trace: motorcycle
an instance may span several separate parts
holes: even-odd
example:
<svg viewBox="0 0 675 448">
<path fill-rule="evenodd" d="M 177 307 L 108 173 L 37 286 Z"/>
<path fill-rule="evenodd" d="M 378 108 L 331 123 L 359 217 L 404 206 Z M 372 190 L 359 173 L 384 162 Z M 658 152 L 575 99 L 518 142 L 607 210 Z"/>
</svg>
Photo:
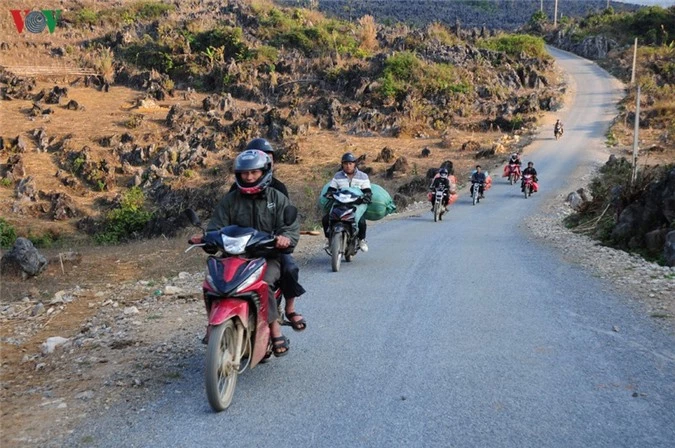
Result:
<svg viewBox="0 0 675 448">
<path fill-rule="evenodd" d="M 350 187 L 335 191 L 332 195 L 333 202 L 329 212 L 329 247 L 325 250 L 331 257 L 331 265 L 333 272 L 338 272 L 341 264 L 343 254 L 345 261 L 350 262 L 353 258 L 359 249 L 358 240 L 358 222 L 366 211 L 367 205 L 362 203 L 363 194 L 360 189 Z"/>
<path fill-rule="evenodd" d="M 434 203 L 433 208 L 434 218 L 434 222 L 437 222 L 438 220 L 442 220 L 442 217 L 446 210 L 444 204 L 443 206 L 443 201 L 444 197 L 447 193 L 447 189 L 442 184 L 435 189 L 434 194 Z"/>
<path fill-rule="evenodd" d="M 510 185 L 512 185 L 520 180 L 521 174 L 520 170 L 520 166 L 517 164 L 509 164 L 509 181 Z"/>
<path fill-rule="evenodd" d="M 480 197 L 479 188 L 485 184 L 481 182 L 472 182 L 471 189 L 471 195 L 473 203 L 473 205 L 475 205 L 480 202 Z"/>
<path fill-rule="evenodd" d="M 530 196 L 531 196 L 534 186 L 534 180 L 532 175 L 531 174 L 527 174 L 523 176 L 523 187 L 522 189 L 526 199 Z"/>
<path fill-rule="evenodd" d="M 563 128 L 561 127 L 555 127 L 554 130 L 554 134 L 555 140 L 559 140 L 560 136 L 561 138 L 563 134 Z"/>
<path fill-rule="evenodd" d="M 210 405 L 216 412 L 226 410 L 232 402 L 238 376 L 246 370 L 254 368 L 273 354 L 273 347 L 268 321 L 268 284 L 263 280 L 267 267 L 265 256 L 279 251 L 275 247 L 276 236 L 256 229 L 232 225 L 206 232 L 202 227 L 198 217 L 191 209 L 186 212 L 192 224 L 202 229 L 202 237 L 192 237 L 185 253 L 199 246 L 210 252 L 220 252 L 221 256 L 210 255 L 207 260 L 208 272 L 203 283 L 204 298 L 208 311 L 207 344 L 205 382 L 206 395 Z M 283 221 L 286 226 L 292 224 L 297 217 L 297 209 L 291 205 L 284 210 Z M 276 287 L 275 296 L 279 307 L 282 292 Z"/>
</svg>

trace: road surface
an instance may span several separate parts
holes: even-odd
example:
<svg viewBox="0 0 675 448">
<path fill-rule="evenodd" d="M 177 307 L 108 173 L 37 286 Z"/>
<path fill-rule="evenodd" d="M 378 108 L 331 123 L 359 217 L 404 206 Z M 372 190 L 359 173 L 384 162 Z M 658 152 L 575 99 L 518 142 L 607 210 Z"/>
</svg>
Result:
<svg viewBox="0 0 675 448">
<path fill-rule="evenodd" d="M 675 359 L 673 337 L 656 327 L 630 300 L 613 291 L 611 285 L 562 260 L 560 255 L 531 238 L 523 221 L 562 187 L 589 149 L 602 143 L 619 93 L 612 78 L 594 64 L 567 53 L 551 50 L 577 88 L 564 115 L 565 135 L 559 143 L 553 140 L 552 129 L 546 128 L 523 161 L 534 159 L 544 190 L 526 201 L 516 186 L 507 185 L 496 172 L 495 184 L 480 205 L 472 206 L 466 190 L 443 222 L 434 224 L 431 213 L 387 222 L 370 229 L 370 253 L 357 255 L 352 263 L 343 263 L 339 273 L 331 273 L 329 257 L 319 253 L 302 269 L 302 280 L 309 293 L 299 307 L 309 321 L 308 331 L 298 334 L 286 329 L 293 343 L 289 355 L 240 376 L 232 408 L 215 415 L 208 406 L 203 387 L 203 348 L 199 347 L 181 379 L 139 412 L 130 412 L 122 403 L 102 419 L 90 419 L 72 434 L 70 446 L 86 440 L 86 446 L 117 447 L 264 447 L 675 447 Z"/>
</svg>

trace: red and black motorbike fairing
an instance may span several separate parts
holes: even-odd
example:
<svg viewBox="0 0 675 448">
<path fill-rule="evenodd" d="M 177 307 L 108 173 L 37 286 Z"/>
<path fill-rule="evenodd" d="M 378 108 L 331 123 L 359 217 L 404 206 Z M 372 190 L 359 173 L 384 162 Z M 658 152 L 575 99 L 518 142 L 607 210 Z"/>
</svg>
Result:
<svg viewBox="0 0 675 448">
<path fill-rule="evenodd" d="M 532 193 L 533 192 L 538 192 L 538 183 L 534 181 L 533 176 L 529 174 L 523 175 L 522 182 L 523 187 L 526 185 L 530 185 Z"/>
<path fill-rule="evenodd" d="M 231 298 L 246 299 L 254 304 L 257 310 L 262 307 L 266 309 L 268 292 L 267 285 L 262 282 L 267 266 L 264 257 L 276 253 L 274 236 L 251 228 L 247 228 L 231 225 L 215 231 L 207 232 L 202 239 L 207 247 L 216 247 L 223 253 L 224 257 L 210 256 L 207 261 L 208 273 L 203 286 L 206 301 L 211 301 L 216 299 Z M 217 316 L 210 316 L 209 320 L 211 324 L 219 324 Z"/>
<path fill-rule="evenodd" d="M 247 331 L 255 331 L 251 366 L 255 366 L 266 353 L 269 330 L 267 319 L 269 303 L 268 299 L 269 289 L 263 279 L 267 268 L 265 256 L 272 256 L 280 252 L 275 247 L 275 236 L 252 228 L 247 228 L 231 225 L 205 234 L 203 238 L 206 247 L 217 248 L 223 253 L 223 257 L 212 256 L 207 259 L 208 273 L 203 284 L 204 295 L 209 315 L 209 326 L 218 326 L 235 315 Z M 280 292 L 277 288 L 275 296 L 278 300 Z M 249 321 L 251 317 L 255 318 L 254 322 Z"/>
</svg>

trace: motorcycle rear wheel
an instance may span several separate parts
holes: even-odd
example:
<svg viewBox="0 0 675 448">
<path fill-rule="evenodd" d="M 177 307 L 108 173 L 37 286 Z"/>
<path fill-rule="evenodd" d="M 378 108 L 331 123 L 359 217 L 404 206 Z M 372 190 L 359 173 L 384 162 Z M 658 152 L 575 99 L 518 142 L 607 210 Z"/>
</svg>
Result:
<svg viewBox="0 0 675 448">
<path fill-rule="evenodd" d="M 219 412 L 228 408 L 232 401 L 238 377 L 238 372 L 235 366 L 237 353 L 241 352 L 236 344 L 236 326 L 231 319 L 211 329 L 207 351 L 205 380 L 207 397 L 210 405 L 214 411 Z"/>
<path fill-rule="evenodd" d="M 342 239 L 343 241 L 343 236 L 341 232 L 337 232 L 332 235 L 330 245 L 330 249 L 332 256 L 331 265 L 333 272 L 338 272 L 340 268 L 341 261 L 343 250 Z"/>
</svg>

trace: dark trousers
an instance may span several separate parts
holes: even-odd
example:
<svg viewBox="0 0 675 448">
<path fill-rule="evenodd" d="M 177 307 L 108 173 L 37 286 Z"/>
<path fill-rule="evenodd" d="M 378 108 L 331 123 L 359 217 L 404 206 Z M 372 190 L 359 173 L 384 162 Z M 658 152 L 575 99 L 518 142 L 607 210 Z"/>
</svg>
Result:
<svg viewBox="0 0 675 448">
<path fill-rule="evenodd" d="M 364 214 L 358 222 L 358 238 L 364 240 L 366 237 L 367 226 L 365 216 Z M 329 215 L 327 214 L 323 216 L 322 221 L 325 236 L 328 238 L 329 236 L 328 227 L 329 229 Z"/>
<path fill-rule="evenodd" d="M 281 254 L 280 258 L 281 270 L 280 287 L 285 298 L 289 298 L 298 297 L 304 294 L 306 291 L 299 283 L 299 268 L 291 254 Z"/>
</svg>

